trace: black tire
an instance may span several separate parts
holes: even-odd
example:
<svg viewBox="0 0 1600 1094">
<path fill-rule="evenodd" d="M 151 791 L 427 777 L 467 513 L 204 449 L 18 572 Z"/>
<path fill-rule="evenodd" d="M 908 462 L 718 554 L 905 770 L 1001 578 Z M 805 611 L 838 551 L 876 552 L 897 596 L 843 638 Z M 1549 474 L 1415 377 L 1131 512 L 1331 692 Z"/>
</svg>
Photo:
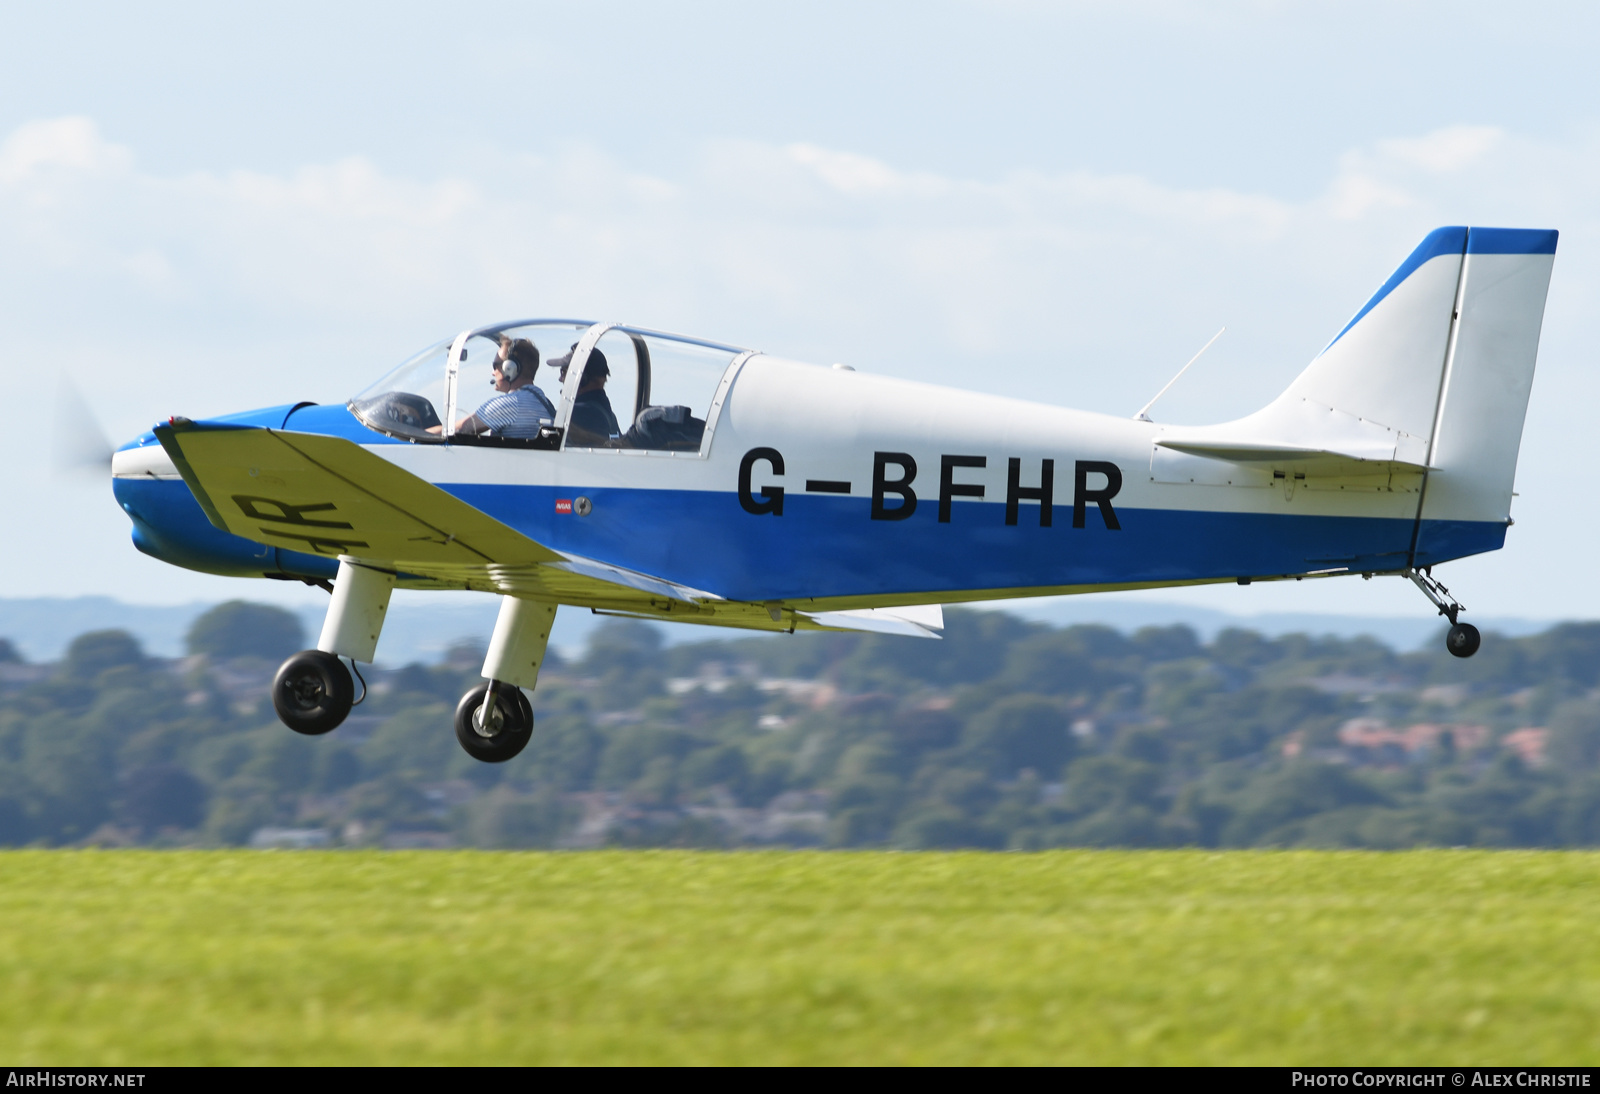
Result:
<svg viewBox="0 0 1600 1094">
<path fill-rule="evenodd" d="M 1477 628 L 1469 623 L 1455 623 L 1449 630 L 1446 637 L 1446 647 L 1449 653 L 1458 658 L 1469 658 L 1477 652 L 1481 644 L 1481 637 Z"/>
<path fill-rule="evenodd" d="M 306 735 L 320 735 L 329 732 L 342 723 L 353 706 L 354 686 L 350 672 L 337 656 L 317 650 L 306 650 L 292 656 L 279 668 L 272 685 L 272 701 L 280 720 L 293 731 Z"/>
<path fill-rule="evenodd" d="M 475 716 L 483 703 L 488 684 L 476 685 L 463 696 L 457 707 L 454 720 L 456 736 L 463 749 L 475 759 L 488 763 L 502 763 L 518 755 L 531 739 L 533 724 L 531 704 L 522 692 L 508 684 L 499 684 L 495 698 L 501 725 L 493 735 L 486 736 L 477 729 Z"/>
</svg>

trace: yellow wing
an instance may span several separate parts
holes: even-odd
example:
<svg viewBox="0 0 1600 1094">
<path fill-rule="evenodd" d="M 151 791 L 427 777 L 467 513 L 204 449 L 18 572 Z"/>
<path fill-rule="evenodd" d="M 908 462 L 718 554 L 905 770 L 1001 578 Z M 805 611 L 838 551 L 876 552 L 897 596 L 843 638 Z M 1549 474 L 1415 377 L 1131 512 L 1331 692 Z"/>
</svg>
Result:
<svg viewBox="0 0 1600 1094">
<path fill-rule="evenodd" d="M 343 555 L 410 565 L 524 565 L 560 561 L 563 557 L 433 485 L 342 438 L 253 428 L 227 428 L 177 420 L 155 432 L 213 525 L 225 531 L 254 541 L 332 557 Z"/>
<path fill-rule="evenodd" d="M 830 613 L 818 619 L 791 606 L 728 601 L 713 593 L 546 547 L 423 479 L 340 437 L 174 419 L 155 433 L 209 519 L 218 529 L 253 541 L 331 557 L 348 557 L 363 564 L 396 572 L 402 586 L 473 589 L 645 617 L 760 630 L 827 629 L 890 629 L 900 621 L 852 618 L 876 613 Z M 924 627 L 909 627 L 899 633 L 927 633 Z"/>
</svg>

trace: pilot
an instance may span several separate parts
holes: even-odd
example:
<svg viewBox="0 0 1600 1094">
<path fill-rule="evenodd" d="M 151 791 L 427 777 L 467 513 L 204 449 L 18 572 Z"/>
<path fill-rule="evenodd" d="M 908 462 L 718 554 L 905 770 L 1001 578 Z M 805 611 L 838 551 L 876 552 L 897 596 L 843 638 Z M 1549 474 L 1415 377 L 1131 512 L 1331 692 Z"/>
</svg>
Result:
<svg viewBox="0 0 1600 1094">
<path fill-rule="evenodd" d="M 604 444 L 622 432 L 604 389 L 609 377 L 609 365 L 602 351 L 596 348 L 590 351 L 575 398 L 569 430 L 570 443 L 586 444 Z M 549 361 L 550 366 L 559 368 L 561 378 L 564 383 L 576 343 L 567 354 Z"/>
<path fill-rule="evenodd" d="M 556 412 L 549 399 L 532 381 L 539 364 L 539 353 L 534 344 L 526 339 L 512 340 L 502 335 L 498 353 L 492 365 L 492 386 L 498 394 L 488 399 L 472 414 L 462 419 L 456 427 L 456 433 L 475 434 L 490 432 L 497 436 L 509 438 L 532 438 L 538 436 L 540 427 L 553 421 Z"/>
</svg>

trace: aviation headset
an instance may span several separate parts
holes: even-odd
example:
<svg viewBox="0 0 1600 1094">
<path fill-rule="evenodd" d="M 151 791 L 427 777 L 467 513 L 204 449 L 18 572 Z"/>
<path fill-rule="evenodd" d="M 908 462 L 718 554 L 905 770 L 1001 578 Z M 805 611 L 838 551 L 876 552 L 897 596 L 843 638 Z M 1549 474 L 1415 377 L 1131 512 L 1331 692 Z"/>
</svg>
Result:
<svg viewBox="0 0 1600 1094">
<path fill-rule="evenodd" d="M 505 356 L 497 358 L 497 366 L 504 380 L 509 383 L 514 383 L 522 373 L 522 365 L 515 359 L 515 351 L 519 342 L 524 340 L 506 342 L 500 350 Z M 535 362 L 537 368 L 537 350 L 534 348 Z"/>
<path fill-rule="evenodd" d="M 519 363 L 509 353 L 510 348 L 508 345 L 508 355 L 498 362 L 499 371 L 504 380 L 509 383 L 515 382 L 520 374 L 521 369 Z"/>
</svg>

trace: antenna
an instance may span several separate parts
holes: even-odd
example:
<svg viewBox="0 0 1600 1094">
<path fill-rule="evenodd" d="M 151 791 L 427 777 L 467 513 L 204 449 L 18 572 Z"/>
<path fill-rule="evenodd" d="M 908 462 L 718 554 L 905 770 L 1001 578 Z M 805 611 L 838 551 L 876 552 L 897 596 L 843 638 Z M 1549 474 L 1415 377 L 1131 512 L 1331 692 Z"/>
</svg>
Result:
<svg viewBox="0 0 1600 1094">
<path fill-rule="evenodd" d="M 1147 412 L 1150 408 L 1210 347 L 1225 331 L 1227 327 L 1223 327 L 1194 355 L 1162 389 L 1134 415 L 1135 420 L 1150 422 Z"/>
</svg>

